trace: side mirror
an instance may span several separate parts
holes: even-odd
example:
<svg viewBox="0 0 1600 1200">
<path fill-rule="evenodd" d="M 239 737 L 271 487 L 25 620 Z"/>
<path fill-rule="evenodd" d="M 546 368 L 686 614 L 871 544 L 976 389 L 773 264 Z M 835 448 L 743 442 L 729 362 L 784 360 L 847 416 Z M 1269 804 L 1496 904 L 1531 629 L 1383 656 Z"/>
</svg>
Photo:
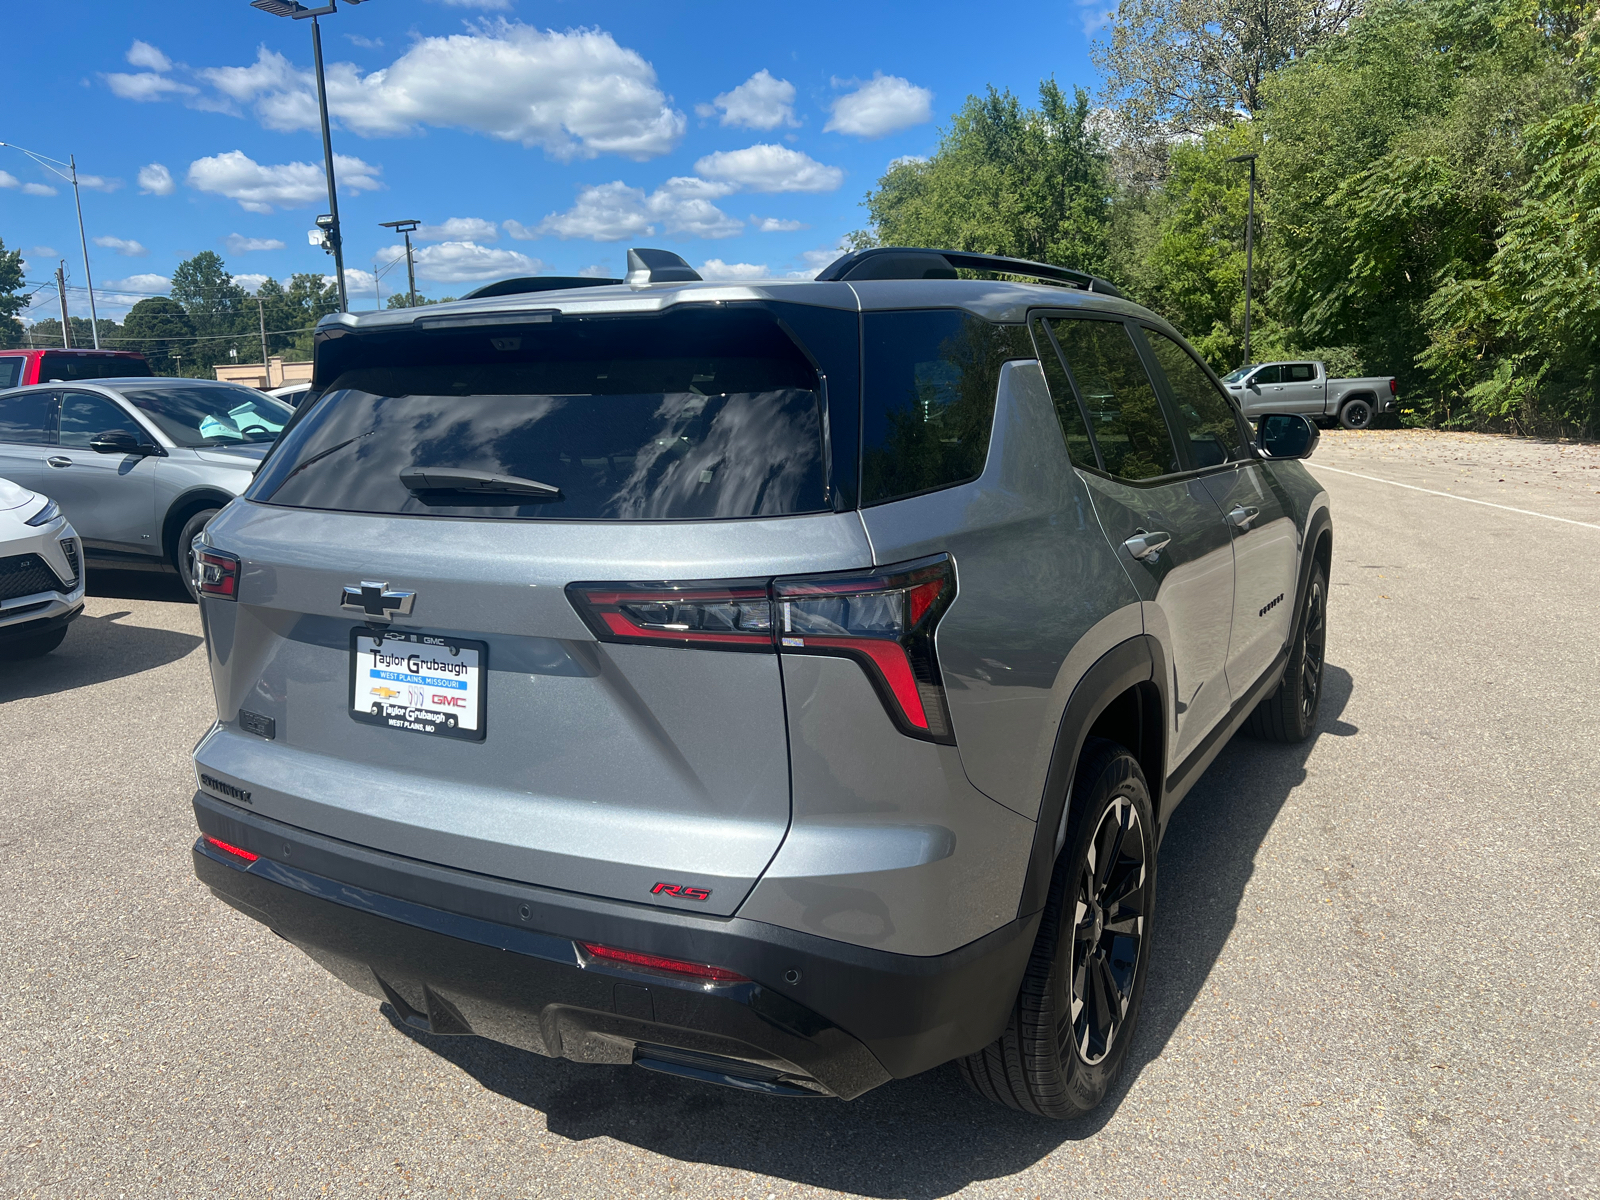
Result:
<svg viewBox="0 0 1600 1200">
<path fill-rule="evenodd" d="M 144 443 L 132 432 L 120 429 L 103 432 L 91 439 L 89 447 L 98 453 L 148 455 L 158 453 L 157 447 Z"/>
<path fill-rule="evenodd" d="M 1259 419 L 1255 444 L 1262 456 L 1271 459 L 1302 459 L 1310 457 L 1320 440 L 1320 430 L 1309 418 L 1298 414 L 1268 414 Z"/>
</svg>

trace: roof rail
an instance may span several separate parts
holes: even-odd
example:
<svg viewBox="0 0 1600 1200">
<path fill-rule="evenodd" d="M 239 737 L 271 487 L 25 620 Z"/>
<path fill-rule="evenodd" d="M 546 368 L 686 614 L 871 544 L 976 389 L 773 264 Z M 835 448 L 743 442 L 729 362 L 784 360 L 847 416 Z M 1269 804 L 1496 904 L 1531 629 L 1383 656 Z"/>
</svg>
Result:
<svg viewBox="0 0 1600 1200">
<path fill-rule="evenodd" d="M 510 278 L 486 284 L 464 294 L 460 299 L 479 299 L 496 296 L 619 284 L 624 282 L 620 279 L 608 278 L 553 276 L 534 276 Z"/>
<path fill-rule="evenodd" d="M 960 251 L 902 247 L 876 247 L 846 254 L 828 266 L 814 278 L 819 281 L 957 278 L 959 269 L 1014 275 L 1066 284 L 1096 293 L 1120 298 L 1123 294 L 1108 281 L 1079 270 L 1009 257 Z"/>
</svg>

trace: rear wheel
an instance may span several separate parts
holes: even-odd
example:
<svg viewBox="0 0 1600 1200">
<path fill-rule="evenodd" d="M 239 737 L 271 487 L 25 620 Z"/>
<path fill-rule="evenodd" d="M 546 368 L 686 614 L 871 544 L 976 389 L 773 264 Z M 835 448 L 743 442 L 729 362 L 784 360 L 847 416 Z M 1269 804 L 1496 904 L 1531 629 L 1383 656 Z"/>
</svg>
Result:
<svg viewBox="0 0 1600 1200">
<path fill-rule="evenodd" d="M 1023 1111 L 1059 1120 L 1082 1116 L 1098 1105 L 1119 1073 L 1127 1054 L 1142 1001 L 1154 904 L 1155 825 L 1147 784 L 1136 760 L 1124 747 L 1094 738 L 1085 747 L 1070 800 L 1075 818 L 1065 851 L 1058 860 L 1035 946 L 1007 1029 L 994 1043 L 958 1063 L 963 1077 L 981 1096 Z"/>
<path fill-rule="evenodd" d="M 177 543 L 173 551 L 173 564 L 179 572 L 192 598 L 198 602 L 199 596 L 193 577 L 193 540 L 220 509 L 207 507 L 190 516 L 180 532 Z"/>
<path fill-rule="evenodd" d="M 1276 691 L 1260 702 L 1247 720 L 1245 728 L 1252 736 L 1282 743 L 1297 743 L 1305 740 L 1314 730 L 1322 698 L 1326 631 L 1327 581 L 1322 563 L 1313 563 L 1300 618 L 1300 631 L 1291 649 L 1283 680 Z"/>
<path fill-rule="evenodd" d="M 1347 402 L 1340 410 L 1339 421 L 1346 429 L 1359 430 L 1368 428 L 1371 424 L 1373 412 L 1370 402 L 1362 399 L 1355 399 Z"/>
<path fill-rule="evenodd" d="M 66 636 L 67 628 L 64 626 L 56 630 L 13 640 L 0 642 L 0 661 L 21 661 L 40 657 L 53 651 L 59 646 Z"/>
</svg>

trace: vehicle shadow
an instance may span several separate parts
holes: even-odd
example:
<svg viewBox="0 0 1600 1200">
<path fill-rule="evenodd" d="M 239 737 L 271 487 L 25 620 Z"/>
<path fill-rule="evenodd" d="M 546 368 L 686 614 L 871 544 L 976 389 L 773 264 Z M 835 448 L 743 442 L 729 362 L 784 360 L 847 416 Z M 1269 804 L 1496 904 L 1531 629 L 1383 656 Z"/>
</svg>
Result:
<svg viewBox="0 0 1600 1200">
<path fill-rule="evenodd" d="M 111 598 L 161 601 L 184 604 L 194 604 L 184 583 L 175 572 L 147 570 L 118 570 L 90 565 L 85 588 L 89 595 Z"/>
<path fill-rule="evenodd" d="M 1059 1124 L 996 1107 L 968 1091 L 952 1065 L 885 1085 L 852 1102 L 782 1099 L 700 1085 L 629 1067 L 590 1066 L 549 1059 L 481 1039 L 432 1036 L 407 1027 L 385 1006 L 384 1011 L 398 1031 L 472 1075 L 482 1086 L 544 1113 L 549 1131 L 577 1142 L 601 1135 L 684 1162 L 712 1164 L 848 1193 L 927 1200 L 952 1194 L 971 1183 L 1009 1176 L 1036 1163 L 1066 1142 L 1092 1137 L 1109 1122 L 1144 1067 L 1159 1056 L 1197 997 L 1234 927 L 1257 852 L 1292 789 L 1305 780 L 1305 763 L 1318 737 L 1352 735 L 1359 731 L 1339 719 L 1353 688 L 1348 672 L 1329 666 L 1317 737 L 1297 746 L 1279 746 L 1242 739 L 1226 748 L 1175 814 L 1159 860 L 1157 929 L 1141 1021 L 1120 1081 L 1099 1109 L 1086 1120 Z"/>
<path fill-rule="evenodd" d="M 201 636 L 119 623 L 131 613 L 119 610 L 102 616 L 83 615 L 73 621 L 61 646 L 45 656 L 17 662 L 0 661 L 0 703 L 48 695 L 138 674 L 183 658 L 203 642 Z"/>
</svg>

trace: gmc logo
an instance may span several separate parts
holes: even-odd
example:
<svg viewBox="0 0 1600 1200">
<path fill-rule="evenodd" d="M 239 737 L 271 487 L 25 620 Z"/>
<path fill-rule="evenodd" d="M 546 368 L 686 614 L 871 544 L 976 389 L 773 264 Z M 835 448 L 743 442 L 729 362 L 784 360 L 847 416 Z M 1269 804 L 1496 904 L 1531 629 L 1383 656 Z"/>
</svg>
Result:
<svg viewBox="0 0 1600 1200">
<path fill-rule="evenodd" d="M 711 894 L 711 890 L 670 883 L 660 882 L 652 886 L 651 895 L 668 895 L 680 898 L 701 901 L 706 901 Z"/>
<path fill-rule="evenodd" d="M 448 696 L 437 694 L 433 694 L 431 698 L 433 705 L 443 707 L 452 707 L 461 708 L 465 707 L 465 702 L 463 698 L 454 696 Z"/>
</svg>

